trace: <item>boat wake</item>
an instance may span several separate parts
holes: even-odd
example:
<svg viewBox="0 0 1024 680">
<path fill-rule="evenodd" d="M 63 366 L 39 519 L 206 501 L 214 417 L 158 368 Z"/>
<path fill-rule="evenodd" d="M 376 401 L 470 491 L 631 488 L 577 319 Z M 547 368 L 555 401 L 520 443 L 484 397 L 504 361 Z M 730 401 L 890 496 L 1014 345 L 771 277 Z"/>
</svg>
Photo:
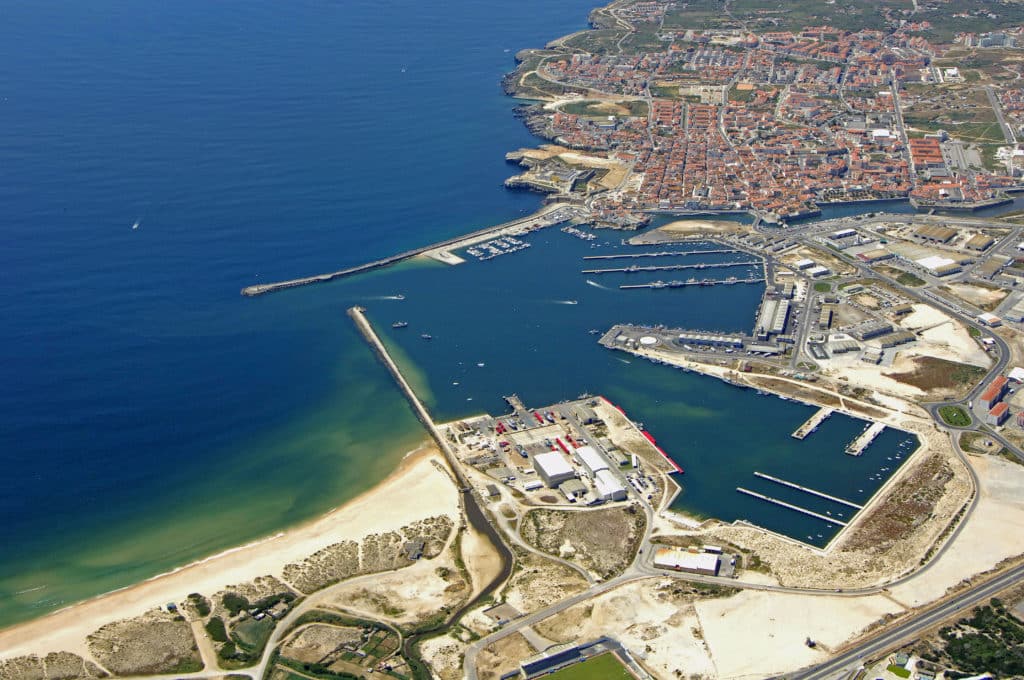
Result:
<svg viewBox="0 0 1024 680">
<path fill-rule="evenodd" d="M 45 589 L 48 586 L 44 585 L 35 587 L 26 589 L 14 592 L 16 593 L 13 594 L 17 595 L 29 593 Z"/>
<path fill-rule="evenodd" d="M 605 290 L 611 290 L 611 289 L 590 279 L 586 279 L 586 283 L 591 286 L 594 287 Z"/>
</svg>

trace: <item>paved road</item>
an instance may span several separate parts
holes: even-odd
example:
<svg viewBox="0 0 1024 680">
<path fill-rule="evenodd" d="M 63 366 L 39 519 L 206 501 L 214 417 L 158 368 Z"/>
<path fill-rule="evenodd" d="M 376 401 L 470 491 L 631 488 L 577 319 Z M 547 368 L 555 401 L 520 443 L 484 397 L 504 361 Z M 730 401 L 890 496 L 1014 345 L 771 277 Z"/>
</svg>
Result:
<svg viewBox="0 0 1024 680">
<path fill-rule="evenodd" d="M 876 657 L 904 641 L 917 636 L 948 618 L 961 614 L 967 609 L 983 602 L 1024 579 L 1024 564 L 1011 570 L 992 580 L 968 590 L 946 603 L 917 616 L 864 643 L 860 644 L 830 661 L 814 668 L 785 676 L 790 680 L 834 680 L 847 677 L 858 669 L 864 661 Z"/>
<path fill-rule="evenodd" d="M 1006 122 L 1000 103 L 994 91 L 993 87 L 990 85 L 985 87 L 986 93 L 1008 144 L 1013 145 L 1017 145 L 1017 140 L 1011 125 Z"/>
<path fill-rule="evenodd" d="M 973 328 L 984 337 L 990 338 L 996 348 L 996 360 L 984 378 L 962 400 L 935 403 L 927 405 L 927 409 L 940 428 L 949 429 L 939 414 L 939 408 L 945 405 L 959 405 L 966 408 L 967 403 L 974 401 L 992 379 L 1004 372 L 1011 358 L 1011 351 L 1007 343 L 998 335 L 983 327 L 972 317 L 962 312 L 948 301 L 929 290 L 922 290 L 902 285 L 893 278 L 875 271 L 868 266 L 842 253 L 833 253 L 858 270 L 863 277 L 880 279 L 907 297 L 937 307 L 946 314 L 956 319 L 969 328 Z M 1019 459 L 1024 460 L 1024 452 L 1000 435 L 986 431 L 985 435 L 990 435 L 1001 443 Z M 816 245 L 805 237 L 798 239 L 806 245 Z"/>
</svg>

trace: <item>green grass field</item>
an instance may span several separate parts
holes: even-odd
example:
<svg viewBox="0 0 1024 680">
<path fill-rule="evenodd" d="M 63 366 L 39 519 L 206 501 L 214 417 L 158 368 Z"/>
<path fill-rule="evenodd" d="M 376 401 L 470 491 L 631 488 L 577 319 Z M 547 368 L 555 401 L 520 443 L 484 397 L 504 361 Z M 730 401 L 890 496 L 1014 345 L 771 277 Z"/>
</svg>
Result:
<svg viewBox="0 0 1024 680">
<path fill-rule="evenodd" d="M 956 427 L 968 427 L 971 423 L 971 419 L 965 410 L 957 406 L 944 406 L 939 409 L 940 415 L 945 422 L 950 425 Z"/>
<path fill-rule="evenodd" d="M 586 661 L 571 666 L 547 676 L 547 680 L 633 680 L 634 676 L 629 673 L 615 655 L 609 653 L 605 653 Z"/>
</svg>

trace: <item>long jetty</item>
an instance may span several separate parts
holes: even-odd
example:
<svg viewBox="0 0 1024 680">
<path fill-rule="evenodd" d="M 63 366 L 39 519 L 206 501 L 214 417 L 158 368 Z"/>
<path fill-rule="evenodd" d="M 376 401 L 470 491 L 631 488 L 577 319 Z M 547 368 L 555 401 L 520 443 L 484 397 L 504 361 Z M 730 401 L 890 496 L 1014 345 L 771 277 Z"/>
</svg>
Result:
<svg viewBox="0 0 1024 680">
<path fill-rule="evenodd" d="M 638 289 L 650 289 L 673 288 L 692 286 L 707 286 L 760 283 L 766 280 L 762 277 L 752 277 L 741 279 L 732 278 L 726 279 L 705 279 L 690 281 L 655 282 L 642 284 L 628 284 L 620 285 L 619 289 L 625 290 Z"/>
<path fill-rule="evenodd" d="M 760 493 L 740 487 L 735 488 L 739 492 L 794 511 L 831 523 L 846 527 L 847 523 L 829 516 L 824 515 L 815 512 Z"/>
<path fill-rule="evenodd" d="M 885 428 L 885 424 L 880 422 L 875 422 L 859 435 L 846 447 L 845 452 L 850 455 L 855 456 L 860 456 L 863 452 Z"/>
<path fill-rule="evenodd" d="M 822 407 L 817 411 L 805 422 L 793 432 L 791 436 L 796 439 L 802 440 L 817 429 L 819 425 L 833 413 L 834 409 L 830 407 Z"/>
<path fill-rule="evenodd" d="M 738 262 L 715 263 L 706 263 L 671 265 L 663 265 L 641 266 L 633 265 L 629 267 L 610 268 L 602 269 L 590 269 L 580 270 L 584 274 L 627 273 L 677 270 L 726 268 L 744 266 L 755 266 L 761 263 L 746 261 L 736 261 Z"/>
<path fill-rule="evenodd" d="M 769 475 L 755 471 L 754 475 L 760 478 L 791 488 L 856 509 L 860 510 L 863 506 L 838 497 L 834 496 L 791 482 Z"/>
<path fill-rule="evenodd" d="M 652 257 L 677 257 L 693 255 L 714 254 L 727 254 L 744 252 L 736 249 L 712 249 L 708 250 L 680 251 L 645 252 L 646 253 L 630 253 L 584 256 L 582 260 L 605 260 L 630 259 Z"/>
<path fill-rule="evenodd" d="M 291 288 L 327 282 L 398 263 L 431 251 L 468 246 L 475 242 L 486 239 L 506 230 L 517 229 L 522 233 L 551 226 L 568 220 L 585 209 L 578 206 L 570 206 L 563 204 L 550 204 L 527 216 L 498 225 L 485 228 L 463 235 L 380 259 L 333 272 L 272 283 L 251 285 L 242 289 L 241 295 L 252 297 Z"/>
<path fill-rule="evenodd" d="M 426 428 L 447 459 L 452 471 L 456 477 L 461 490 L 469 489 L 469 485 L 461 470 L 450 444 L 437 427 L 429 413 L 393 360 L 383 343 L 366 318 L 363 307 L 352 307 L 346 312 L 355 322 L 357 328 L 369 344 L 377 356 L 387 369 L 410 404 L 416 416 Z"/>
<path fill-rule="evenodd" d="M 481 599 L 486 598 L 510 577 L 515 558 L 500 534 L 485 513 L 460 467 L 450 444 L 436 425 L 427 410 L 401 372 L 367 319 L 362 308 L 353 306 L 347 313 L 353 320 L 357 328 L 395 380 L 418 418 L 424 425 L 446 458 L 459 490 L 460 502 L 467 524 L 491 542 L 500 559 L 500 570 L 481 590 L 476 598 L 472 598 L 460 608 L 449 614 L 441 626 L 446 626 L 458 619 Z M 407 648 L 403 642 L 403 651 L 408 657 L 413 655 L 408 651 L 414 648 L 416 641 L 423 633 L 409 635 L 405 640 L 412 641 L 412 646 Z"/>
</svg>

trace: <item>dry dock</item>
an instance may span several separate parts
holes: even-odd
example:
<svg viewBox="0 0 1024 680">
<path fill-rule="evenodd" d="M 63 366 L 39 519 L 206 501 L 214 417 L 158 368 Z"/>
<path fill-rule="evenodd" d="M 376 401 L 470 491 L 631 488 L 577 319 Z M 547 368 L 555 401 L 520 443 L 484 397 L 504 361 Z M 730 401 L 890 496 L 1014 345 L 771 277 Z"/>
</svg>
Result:
<svg viewBox="0 0 1024 680">
<path fill-rule="evenodd" d="M 850 455 L 856 456 L 860 456 L 863 452 L 885 428 L 885 423 L 875 422 L 868 427 L 859 435 L 846 447 L 845 452 Z"/>
<path fill-rule="evenodd" d="M 441 252 L 470 245 L 481 240 L 486 240 L 507 230 L 516 230 L 521 233 L 547 227 L 577 217 L 583 217 L 587 212 L 585 208 L 561 204 L 550 204 L 527 216 L 501 224 L 370 262 L 333 272 L 272 283 L 251 285 L 242 289 L 242 295 L 252 297 L 291 288 L 327 282 L 401 262 L 431 251 Z"/>
<path fill-rule="evenodd" d="M 834 408 L 828 407 L 822 407 L 791 434 L 792 437 L 801 440 L 805 438 L 810 434 L 817 430 L 818 426 L 834 413 Z"/>
</svg>

